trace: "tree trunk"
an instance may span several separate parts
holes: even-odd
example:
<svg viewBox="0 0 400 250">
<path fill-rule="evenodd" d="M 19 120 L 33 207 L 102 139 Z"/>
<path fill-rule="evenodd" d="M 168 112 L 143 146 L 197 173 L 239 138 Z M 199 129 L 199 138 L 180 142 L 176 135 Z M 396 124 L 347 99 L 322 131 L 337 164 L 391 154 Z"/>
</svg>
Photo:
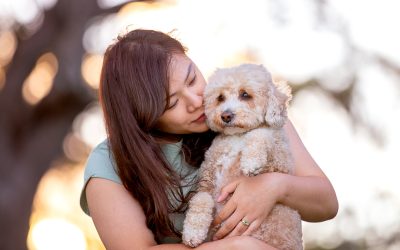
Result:
<svg viewBox="0 0 400 250">
<path fill-rule="evenodd" d="M 89 19 L 101 13 L 108 13 L 117 9 L 105 10 L 99 8 L 96 0 L 59 0 L 54 8 L 44 13 L 44 22 L 38 31 L 32 36 L 25 40 L 19 40 L 17 49 L 12 61 L 7 69 L 5 86 L 0 92 L 0 236 L 0 250 L 18 250 L 27 249 L 26 242 L 28 231 L 33 199 L 39 182 L 44 173 L 50 168 L 52 162 L 56 159 L 63 156 L 62 143 L 65 137 L 70 130 L 74 119 L 91 101 L 95 100 L 95 95 L 84 83 L 81 76 L 81 64 L 84 51 L 82 44 L 82 39 Z M 44 99 L 34 106 L 30 106 L 23 101 L 22 94 L 22 84 L 33 68 L 38 58 L 46 52 L 53 52 L 57 58 L 59 66 L 52 90 Z"/>
</svg>

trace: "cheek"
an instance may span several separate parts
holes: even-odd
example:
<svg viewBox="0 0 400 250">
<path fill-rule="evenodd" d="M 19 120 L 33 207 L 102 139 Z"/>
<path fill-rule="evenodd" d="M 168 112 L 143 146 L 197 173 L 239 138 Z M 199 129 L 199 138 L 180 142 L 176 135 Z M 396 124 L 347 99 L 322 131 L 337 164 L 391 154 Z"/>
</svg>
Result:
<svg viewBox="0 0 400 250">
<path fill-rule="evenodd" d="M 162 131 L 167 132 L 176 132 L 181 130 L 186 126 L 187 120 L 184 112 L 180 111 L 178 107 L 177 108 L 177 109 L 172 110 L 166 114 L 165 114 L 160 118 L 159 127 Z"/>
<path fill-rule="evenodd" d="M 177 114 L 178 115 L 174 115 L 173 120 L 172 118 L 170 123 L 172 128 L 181 128 L 185 126 L 186 126 L 186 120 L 184 116 L 185 115 L 181 115 Z"/>
</svg>

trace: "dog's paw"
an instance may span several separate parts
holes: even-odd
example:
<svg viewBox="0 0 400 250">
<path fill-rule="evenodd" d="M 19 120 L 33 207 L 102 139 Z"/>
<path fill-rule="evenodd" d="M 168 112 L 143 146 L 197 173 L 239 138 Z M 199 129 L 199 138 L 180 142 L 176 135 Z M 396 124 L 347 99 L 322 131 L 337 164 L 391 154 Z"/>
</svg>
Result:
<svg viewBox="0 0 400 250">
<path fill-rule="evenodd" d="M 199 246 L 203 241 L 197 238 L 198 239 L 194 238 L 188 239 L 183 238 L 183 241 L 182 241 L 184 244 L 193 248 Z"/>
<path fill-rule="evenodd" d="M 188 225 L 187 224 L 182 233 L 182 242 L 186 245 L 192 247 L 196 247 L 198 246 L 206 240 L 208 231 L 208 228 L 200 227 L 188 227 Z"/>
</svg>

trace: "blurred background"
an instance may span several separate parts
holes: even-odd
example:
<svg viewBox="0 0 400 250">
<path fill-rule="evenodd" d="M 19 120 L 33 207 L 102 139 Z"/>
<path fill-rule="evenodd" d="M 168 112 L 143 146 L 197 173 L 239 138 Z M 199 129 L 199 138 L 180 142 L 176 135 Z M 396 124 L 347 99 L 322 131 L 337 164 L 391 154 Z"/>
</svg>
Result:
<svg viewBox="0 0 400 250">
<path fill-rule="evenodd" d="M 83 182 L 83 169 L 86 159 L 92 148 L 106 137 L 97 95 L 99 76 L 104 51 L 117 35 L 136 28 L 150 28 L 172 33 L 189 49 L 188 53 L 206 77 L 218 67 L 230 66 L 245 62 L 264 64 L 277 79 L 287 80 L 292 87 L 294 96 L 290 109 L 290 117 L 306 146 L 333 183 L 340 203 L 340 211 L 335 219 L 320 223 L 304 223 L 304 240 L 306 249 L 400 249 L 400 188 L 399 184 L 400 114 L 400 2 L 393 0 L 245 0 L 172 0 L 168 1 L 76 0 L 0 0 L 0 250 L 19 249 L 43 250 L 66 249 L 71 250 L 104 249 L 90 218 L 81 211 L 78 201 Z"/>
</svg>

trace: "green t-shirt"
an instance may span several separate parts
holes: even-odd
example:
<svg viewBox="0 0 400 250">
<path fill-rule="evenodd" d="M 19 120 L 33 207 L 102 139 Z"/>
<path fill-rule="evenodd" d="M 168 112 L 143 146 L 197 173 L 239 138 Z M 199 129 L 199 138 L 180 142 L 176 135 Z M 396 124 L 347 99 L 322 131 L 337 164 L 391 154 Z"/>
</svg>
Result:
<svg viewBox="0 0 400 250">
<path fill-rule="evenodd" d="M 86 163 L 84 174 L 84 186 L 81 193 L 80 202 L 81 207 L 86 214 L 90 215 L 88 208 L 85 190 L 87 184 L 90 178 L 100 178 L 107 179 L 122 185 L 122 182 L 119 176 L 115 161 L 109 150 L 108 141 L 105 140 L 94 148 L 90 154 Z M 181 176 L 186 178 L 182 178 L 181 182 L 184 195 L 185 195 L 190 191 L 196 188 L 194 184 L 196 181 L 198 169 L 193 167 L 186 163 L 183 159 L 181 148 L 182 148 L 182 141 L 175 143 L 162 145 L 162 150 L 167 160 L 176 172 Z M 183 221 L 186 216 L 182 213 L 171 213 L 169 216 L 175 227 L 178 231 L 182 232 L 183 226 Z M 181 241 L 179 239 L 167 237 L 163 240 L 163 243 L 173 243 Z M 170 197 L 170 201 L 176 206 L 180 204 Z"/>
</svg>

